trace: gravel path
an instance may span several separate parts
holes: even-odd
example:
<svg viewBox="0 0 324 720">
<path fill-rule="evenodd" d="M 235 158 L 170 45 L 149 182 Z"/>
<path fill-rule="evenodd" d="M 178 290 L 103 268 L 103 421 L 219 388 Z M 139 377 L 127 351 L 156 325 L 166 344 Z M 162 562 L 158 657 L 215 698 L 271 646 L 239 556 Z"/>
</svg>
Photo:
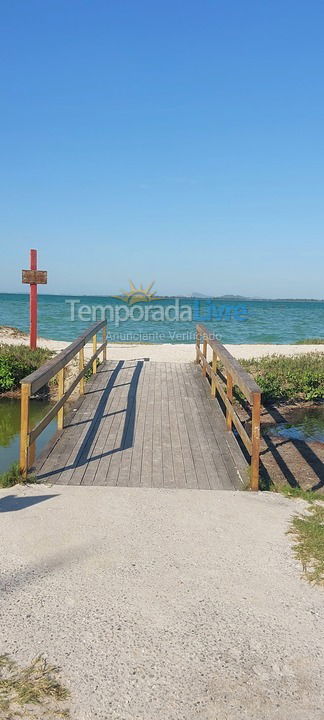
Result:
<svg viewBox="0 0 324 720">
<path fill-rule="evenodd" d="M 301 501 L 290 501 L 278 495 L 187 490 L 162 490 L 135 488 L 33 486 L 0 491 L 0 546 L 2 573 L 0 651 L 13 654 L 23 663 L 41 652 L 62 667 L 63 680 L 71 689 L 72 718 L 82 720 L 321 720 L 324 712 L 321 652 L 323 645 L 320 618 L 324 591 L 301 580 L 299 563 L 294 559 L 286 532 L 291 514 L 305 506 Z"/>
</svg>

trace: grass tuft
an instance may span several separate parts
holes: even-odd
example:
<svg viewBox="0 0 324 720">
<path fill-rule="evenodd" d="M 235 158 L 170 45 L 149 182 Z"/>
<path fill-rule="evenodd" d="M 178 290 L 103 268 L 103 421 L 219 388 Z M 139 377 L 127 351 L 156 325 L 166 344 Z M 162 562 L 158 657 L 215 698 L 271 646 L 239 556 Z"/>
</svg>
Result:
<svg viewBox="0 0 324 720">
<path fill-rule="evenodd" d="M 291 526 L 287 533 L 293 535 L 295 541 L 294 552 L 295 555 L 301 563 L 304 577 L 311 583 L 319 585 L 324 585 L 324 504 L 314 504 L 308 508 L 308 515 L 296 515 L 292 520 Z"/>
<path fill-rule="evenodd" d="M 14 486 L 15 484 L 22 483 L 23 480 L 20 472 L 18 463 L 16 462 L 11 465 L 7 471 L 0 474 L 0 488 L 8 488 Z"/>
<path fill-rule="evenodd" d="M 13 720 L 19 717 L 37 718 L 42 720 L 61 717 L 70 718 L 69 710 L 60 705 L 69 698 L 69 692 L 60 682 L 58 677 L 59 667 L 48 665 L 46 660 L 41 656 L 36 657 L 30 665 L 20 668 L 15 661 L 7 655 L 1 655 L 0 660 L 0 719 L 5 720 Z M 21 708 L 24 708 L 24 716 L 21 715 Z"/>
<path fill-rule="evenodd" d="M 285 485 L 281 487 L 275 487 L 275 492 L 279 492 L 288 498 L 295 499 L 303 499 L 311 504 L 320 499 L 319 493 L 311 490 L 305 490 L 300 487 L 292 487 L 288 485 Z"/>
<path fill-rule="evenodd" d="M 21 475 L 18 462 L 15 462 L 10 466 L 8 470 L 0 474 L 0 488 L 9 488 L 17 484 L 21 484 L 28 481 L 28 484 L 35 483 L 36 479 L 35 475 L 28 475 L 26 481 Z"/>
</svg>

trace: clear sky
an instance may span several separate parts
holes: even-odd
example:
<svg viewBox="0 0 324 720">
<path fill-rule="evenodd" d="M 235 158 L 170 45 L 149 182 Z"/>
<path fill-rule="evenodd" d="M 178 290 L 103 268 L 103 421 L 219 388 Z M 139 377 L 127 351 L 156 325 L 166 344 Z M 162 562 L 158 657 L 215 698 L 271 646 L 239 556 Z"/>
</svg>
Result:
<svg viewBox="0 0 324 720">
<path fill-rule="evenodd" d="M 157 293 L 180 294 L 199 292 L 214 295 L 228 293 L 273 297 L 323 297 L 324 134 L 324 3 L 320 0 L 53 0 L 2 0 L 0 34 L 0 137 L 1 291 L 21 291 L 20 269 L 28 266 L 28 248 L 39 248 L 39 268 L 49 270 L 48 293 L 114 294 L 127 287 L 129 278 L 146 286 L 155 279 Z"/>
</svg>

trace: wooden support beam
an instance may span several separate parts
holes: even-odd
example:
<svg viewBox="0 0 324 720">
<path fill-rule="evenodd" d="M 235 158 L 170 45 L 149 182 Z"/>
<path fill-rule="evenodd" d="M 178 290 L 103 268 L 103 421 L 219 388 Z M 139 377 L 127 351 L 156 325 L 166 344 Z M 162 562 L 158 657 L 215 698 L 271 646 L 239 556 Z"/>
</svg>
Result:
<svg viewBox="0 0 324 720">
<path fill-rule="evenodd" d="M 57 376 L 58 380 L 58 400 L 62 400 L 61 399 L 64 395 L 64 388 L 65 372 L 65 368 L 63 367 L 59 372 Z M 57 422 L 58 430 L 62 430 L 64 426 L 64 405 L 62 405 L 62 407 L 58 410 L 57 417 Z"/>
<path fill-rule="evenodd" d="M 252 411 L 252 445 L 251 468 L 251 490 L 257 491 L 259 487 L 260 443 L 260 425 L 261 403 L 261 393 L 256 393 L 253 398 Z"/>
<path fill-rule="evenodd" d="M 200 332 L 197 331 L 196 334 L 196 364 L 199 364 L 200 362 Z"/>
<path fill-rule="evenodd" d="M 79 373 L 83 372 L 84 366 L 84 347 L 82 347 L 79 352 Z M 79 387 L 79 391 L 80 395 L 84 395 L 84 377 L 83 375 L 80 379 Z"/>
<path fill-rule="evenodd" d="M 19 459 L 20 472 L 23 478 L 26 480 L 29 466 L 28 457 L 28 445 L 29 423 L 29 410 L 30 388 L 29 384 L 22 383 L 21 388 L 21 419 L 20 442 L 20 461 Z"/>
<path fill-rule="evenodd" d="M 212 370 L 215 375 L 216 375 L 217 371 L 217 355 L 215 351 L 213 349 L 212 366 Z M 216 392 L 217 390 L 215 378 L 212 375 L 211 388 L 211 393 L 212 397 L 216 397 Z"/>
<path fill-rule="evenodd" d="M 107 328 L 105 325 L 102 331 L 102 340 L 104 344 L 105 342 L 105 346 L 103 350 L 103 361 L 104 363 L 107 359 Z"/>
<path fill-rule="evenodd" d="M 204 336 L 203 343 L 203 350 L 202 352 L 205 359 L 206 361 L 207 359 L 207 338 L 206 340 Z M 202 373 L 206 378 L 206 365 L 204 364 L 202 368 Z"/>
<path fill-rule="evenodd" d="M 230 373 L 228 371 L 227 376 L 227 384 L 226 388 L 227 392 L 227 397 L 232 406 L 233 398 L 233 379 Z M 228 409 L 226 409 L 226 425 L 228 430 L 231 431 L 232 429 L 232 416 Z"/>
<path fill-rule="evenodd" d="M 93 346 L 93 356 L 96 352 L 97 348 L 97 334 L 95 334 L 94 333 L 92 342 Z M 96 374 L 97 372 L 97 358 L 94 358 L 92 366 L 93 374 Z"/>
</svg>

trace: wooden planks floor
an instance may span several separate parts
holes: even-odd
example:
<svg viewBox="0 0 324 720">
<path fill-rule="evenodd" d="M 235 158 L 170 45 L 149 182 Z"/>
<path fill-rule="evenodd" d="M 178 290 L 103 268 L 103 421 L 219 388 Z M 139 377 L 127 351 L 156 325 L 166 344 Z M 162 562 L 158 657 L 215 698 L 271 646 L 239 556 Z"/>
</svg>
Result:
<svg viewBox="0 0 324 720">
<path fill-rule="evenodd" d="M 178 488 L 227 489 L 242 487 L 240 473 L 244 473 L 245 463 L 232 434 L 226 431 L 224 418 L 217 402 L 210 397 L 207 381 L 202 376 L 199 367 L 190 363 L 161 363 L 144 360 L 108 361 L 100 366 L 97 373 L 87 385 L 85 394 L 60 435 L 39 461 L 36 471 L 38 481 L 77 485 L 106 485 Z"/>
</svg>

